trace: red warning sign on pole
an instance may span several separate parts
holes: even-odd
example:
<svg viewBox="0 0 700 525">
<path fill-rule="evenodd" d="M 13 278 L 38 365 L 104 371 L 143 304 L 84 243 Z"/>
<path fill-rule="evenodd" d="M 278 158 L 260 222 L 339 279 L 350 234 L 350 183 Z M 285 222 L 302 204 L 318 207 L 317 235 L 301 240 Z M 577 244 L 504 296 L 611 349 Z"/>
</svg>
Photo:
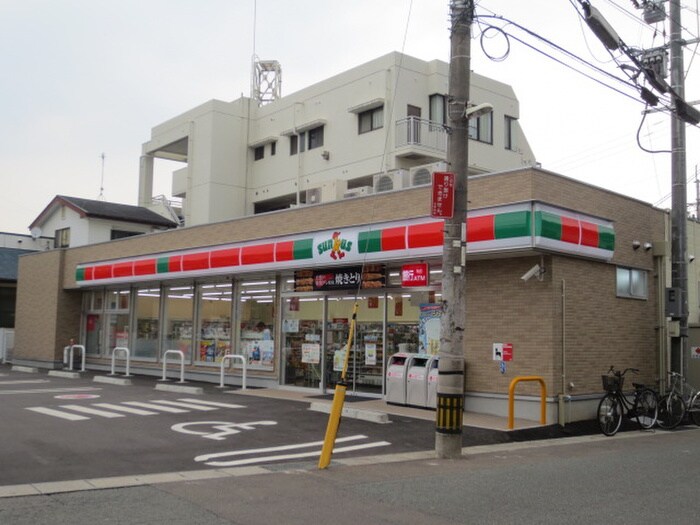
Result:
<svg viewBox="0 0 700 525">
<path fill-rule="evenodd" d="M 454 191 L 455 175 L 451 172 L 434 172 L 432 180 L 431 216 L 435 218 L 452 218 L 454 213 Z"/>
</svg>

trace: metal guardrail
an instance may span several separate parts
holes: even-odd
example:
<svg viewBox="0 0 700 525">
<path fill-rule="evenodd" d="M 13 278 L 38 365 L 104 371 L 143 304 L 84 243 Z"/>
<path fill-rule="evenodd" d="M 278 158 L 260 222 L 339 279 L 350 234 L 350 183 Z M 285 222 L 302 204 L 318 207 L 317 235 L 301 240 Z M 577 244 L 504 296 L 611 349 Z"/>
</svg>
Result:
<svg viewBox="0 0 700 525">
<path fill-rule="evenodd" d="M 112 376 L 116 375 L 115 370 L 115 359 L 118 352 L 124 352 L 126 361 L 125 370 L 125 378 L 130 376 L 129 370 L 130 372 L 130 350 L 125 347 L 116 347 L 112 350 L 111 363 L 111 371 L 110 375 Z"/>
<path fill-rule="evenodd" d="M 224 374 L 225 364 L 228 359 L 230 362 L 230 366 L 233 366 L 233 360 L 240 360 L 242 367 L 242 390 L 246 390 L 247 368 L 247 360 L 245 356 L 237 354 L 227 354 L 221 359 L 220 372 L 220 383 L 219 387 L 222 388 L 224 387 Z"/>
<path fill-rule="evenodd" d="M 543 378 L 539 376 L 517 376 L 511 382 L 509 388 L 508 411 L 508 429 L 514 429 L 514 392 L 517 384 L 522 381 L 537 381 L 540 385 L 540 422 L 542 425 L 546 425 L 546 396 L 547 394 L 546 385 Z"/>
<path fill-rule="evenodd" d="M 178 355 L 180 359 L 180 383 L 184 383 L 184 353 L 180 350 L 174 350 L 166 350 L 163 354 L 163 373 L 161 381 L 166 381 L 166 370 L 168 355 Z"/>
</svg>

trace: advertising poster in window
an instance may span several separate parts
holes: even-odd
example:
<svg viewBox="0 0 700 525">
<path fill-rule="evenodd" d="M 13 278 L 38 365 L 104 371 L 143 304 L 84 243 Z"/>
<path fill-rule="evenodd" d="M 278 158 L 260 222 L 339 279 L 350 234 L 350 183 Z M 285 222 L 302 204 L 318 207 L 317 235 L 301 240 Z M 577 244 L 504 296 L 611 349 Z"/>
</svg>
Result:
<svg viewBox="0 0 700 525">
<path fill-rule="evenodd" d="M 375 366 L 377 363 L 377 345 L 374 343 L 366 343 L 365 346 L 365 365 L 371 366 Z"/>
<path fill-rule="evenodd" d="M 440 329 L 442 310 L 442 304 L 420 304 L 419 327 L 419 353 L 425 353 L 433 355 L 438 354 L 440 346 Z"/>
<path fill-rule="evenodd" d="M 273 369 L 274 349 L 274 340 L 250 340 L 248 341 L 242 341 L 243 349 L 248 358 L 248 365 L 255 368 L 268 369 Z"/>
<path fill-rule="evenodd" d="M 320 364 L 320 344 L 316 343 L 303 343 L 301 348 L 302 354 L 302 363 L 315 364 Z"/>
<path fill-rule="evenodd" d="M 346 351 L 345 349 L 341 350 L 334 351 L 333 362 L 333 371 L 342 372 L 344 364 Z"/>
</svg>

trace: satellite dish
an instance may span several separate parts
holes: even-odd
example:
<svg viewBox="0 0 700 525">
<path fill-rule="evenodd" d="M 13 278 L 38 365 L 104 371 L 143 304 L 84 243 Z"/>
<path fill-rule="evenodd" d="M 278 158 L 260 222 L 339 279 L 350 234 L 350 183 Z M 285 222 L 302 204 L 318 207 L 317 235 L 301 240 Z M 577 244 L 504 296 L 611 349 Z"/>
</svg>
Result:
<svg viewBox="0 0 700 525">
<path fill-rule="evenodd" d="M 41 228 L 37 227 L 35 227 L 30 230 L 31 237 L 35 240 L 38 239 L 41 235 L 42 231 Z"/>
</svg>

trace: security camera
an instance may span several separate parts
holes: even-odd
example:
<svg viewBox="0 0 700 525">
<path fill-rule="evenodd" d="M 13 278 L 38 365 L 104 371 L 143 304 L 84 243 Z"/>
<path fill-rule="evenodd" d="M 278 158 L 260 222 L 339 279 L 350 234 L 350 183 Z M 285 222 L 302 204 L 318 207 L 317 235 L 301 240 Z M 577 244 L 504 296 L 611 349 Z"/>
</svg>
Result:
<svg viewBox="0 0 700 525">
<path fill-rule="evenodd" d="M 695 256 L 693 255 L 689 255 L 689 262 L 691 262 L 691 263 L 695 260 Z"/>
<path fill-rule="evenodd" d="M 529 269 L 526 273 L 521 276 L 522 281 L 527 281 L 531 279 L 532 277 L 541 275 L 543 271 L 539 264 L 535 264 L 532 268 Z"/>
</svg>

